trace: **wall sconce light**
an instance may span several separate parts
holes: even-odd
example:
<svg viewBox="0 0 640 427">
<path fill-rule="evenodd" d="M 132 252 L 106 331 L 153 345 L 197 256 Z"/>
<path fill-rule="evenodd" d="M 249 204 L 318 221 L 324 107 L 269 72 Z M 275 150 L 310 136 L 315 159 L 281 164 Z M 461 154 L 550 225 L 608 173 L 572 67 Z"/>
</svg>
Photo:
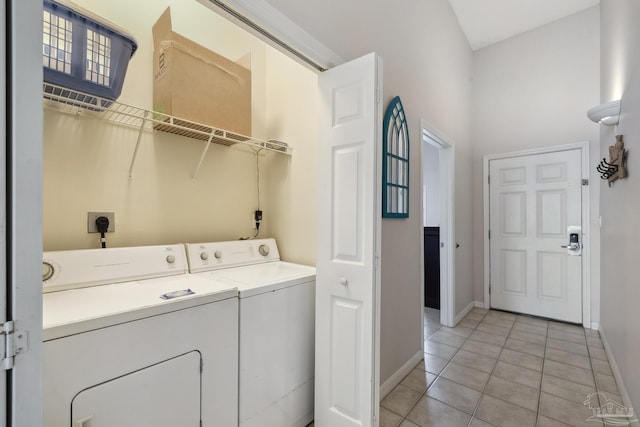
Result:
<svg viewBox="0 0 640 427">
<path fill-rule="evenodd" d="M 588 118 L 594 122 L 607 126 L 617 125 L 619 121 L 619 117 L 621 108 L 621 100 L 616 100 L 614 101 L 608 102 L 595 107 L 589 110 L 587 113 Z"/>
</svg>

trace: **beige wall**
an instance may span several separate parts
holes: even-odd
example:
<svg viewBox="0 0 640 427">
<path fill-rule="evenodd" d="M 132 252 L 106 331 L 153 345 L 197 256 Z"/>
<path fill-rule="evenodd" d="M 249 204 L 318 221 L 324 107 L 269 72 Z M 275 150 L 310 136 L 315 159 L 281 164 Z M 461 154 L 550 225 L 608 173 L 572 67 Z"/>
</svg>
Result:
<svg viewBox="0 0 640 427">
<path fill-rule="evenodd" d="M 266 195 L 269 202 L 268 218 L 270 231 L 278 240 L 281 257 L 292 262 L 314 265 L 316 249 L 316 215 L 317 197 L 316 193 L 317 145 L 317 75 L 279 53 L 269 51 L 267 58 L 266 97 L 268 107 L 266 125 L 266 132 L 271 138 L 287 142 L 295 147 L 291 157 L 271 155 L 265 164 L 269 172 Z"/>
<path fill-rule="evenodd" d="M 44 250 L 57 250 L 99 247 L 97 235 L 86 232 L 87 211 L 114 211 L 116 232 L 107 235 L 108 246 L 123 246 L 235 239 L 253 234 L 250 219 L 257 205 L 256 156 L 252 153 L 212 144 L 196 180 L 191 179 L 204 145 L 200 142 L 160 132 L 143 132 L 132 181 L 127 177 L 138 131 L 97 120 L 77 118 L 46 109 L 44 120 Z M 130 63 L 120 101 L 147 108 L 152 106 L 152 48 L 151 27 L 167 6 L 171 5 L 174 30 L 233 60 L 249 57 L 252 73 L 252 118 L 253 136 L 264 139 L 279 139 L 291 144 L 299 156 L 291 159 L 278 154 L 260 154 L 260 191 L 264 220 L 260 235 L 277 237 L 285 256 L 311 265 L 314 260 L 315 243 L 309 246 L 302 244 L 313 232 L 286 234 L 280 216 L 271 211 L 271 205 L 281 209 L 280 186 L 295 192 L 307 192 L 309 179 L 294 179 L 300 163 L 307 161 L 309 147 L 315 147 L 315 138 L 308 138 L 307 128 L 314 129 L 316 120 L 308 105 L 315 107 L 316 74 L 297 64 L 195 1 L 163 0 L 97 2 L 88 0 L 76 0 L 79 5 L 108 19 L 129 31 L 137 40 L 139 48 Z M 284 105 L 281 98 L 272 94 L 282 78 L 267 82 L 269 78 L 284 73 L 299 95 L 300 112 Z M 307 204 L 299 210 L 314 221 L 314 206 Z M 271 173 L 278 168 L 274 175 L 279 186 L 271 190 Z M 293 118 L 288 123 L 272 118 Z"/>
<path fill-rule="evenodd" d="M 401 97 L 409 121 L 411 145 L 410 180 L 410 218 L 405 220 L 382 220 L 382 235 L 381 356 L 381 382 L 385 381 L 423 348 L 422 307 L 420 275 L 420 247 L 422 236 L 422 208 L 419 201 L 422 188 L 420 177 L 420 120 L 424 119 L 451 144 L 456 146 L 456 239 L 462 246 L 456 253 L 456 308 L 458 312 L 472 302 L 471 273 L 471 152 L 470 141 L 471 51 L 447 0 L 409 0 L 401 4 L 379 0 L 331 0 L 323 2 L 302 2 L 294 0 L 268 0 L 277 8 L 344 59 L 351 60 L 375 50 L 382 57 L 384 65 L 384 107 L 396 94 Z"/>
<path fill-rule="evenodd" d="M 483 157 L 487 155 L 580 142 L 590 142 L 591 164 L 599 157 L 598 126 L 586 119 L 586 111 L 599 103 L 599 8 L 595 7 L 474 52 L 473 112 L 473 222 L 474 248 L 473 266 L 474 300 L 484 301 L 483 228 L 483 184 L 486 179 L 483 175 Z M 599 272 L 599 232 L 598 223 L 599 179 L 594 169 L 590 168 L 591 223 L 589 227 L 592 246 L 592 261 L 589 272 L 592 279 L 592 321 L 598 322 Z"/>
<path fill-rule="evenodd" d="M 622 98 L 622 113 L 618 127 L 601 127 L 601 157 L 608 157 L 608 147 L 615 142 L 615 135 L 624 134 L 625 145 L 629 150 L 627 165 L 629 173 L 628 179 L 618 180 L 609 188 L 603 181 L 601 185 L 602 245 L 601 328 L 610 346 L 620 374 L 630 400 L 624 402 L 637 410 L 640 406 L 640 370 L 637 365 L 640 352 L 640 313 L 638 309 L 640 298 L 640 287 L 638 283 L 638 243 L 640 236 L 638 221 L 640 210 L 640 154 L 637 149 L 637 143 L 640 138 L 640 55 L 637 48 L 640 32 L 637 22 L 640 15 L 640 3 L 635 0 L 601 0 L 601 13 L 602 42 L 601 47 L 601 102 Z"/>
</svg>

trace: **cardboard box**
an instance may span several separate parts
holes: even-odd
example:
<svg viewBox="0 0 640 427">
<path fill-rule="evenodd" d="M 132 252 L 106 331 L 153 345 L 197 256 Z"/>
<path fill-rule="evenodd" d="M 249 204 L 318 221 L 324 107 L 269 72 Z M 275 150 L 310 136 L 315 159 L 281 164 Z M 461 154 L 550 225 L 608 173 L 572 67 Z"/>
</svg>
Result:
<svg viewBox="0 0 640 427">
<path fill-rule="evenodd" d="M 217 54 L 173 31 L 171 21 L 170 9 L 168 8 L 153 26 L 154 55 L 154 76 L 153 105 L 154 111 L 218 128 L 242 135 L 251 136 L 251 71 L 244 67 Z M 172 131 L 160 123 L 156 123 L 154 127 L 161 130 Z M 182 126 L 198 128 L 186 122 L 180 122 Z M 233 143 L 222 140 L 214 141 L 229 145 Z"/>
</svg>

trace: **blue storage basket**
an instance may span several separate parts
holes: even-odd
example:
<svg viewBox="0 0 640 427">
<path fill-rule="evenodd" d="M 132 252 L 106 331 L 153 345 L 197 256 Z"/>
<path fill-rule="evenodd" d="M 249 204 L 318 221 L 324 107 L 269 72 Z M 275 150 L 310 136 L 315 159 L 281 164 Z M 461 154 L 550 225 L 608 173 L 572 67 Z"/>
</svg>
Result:
<svg viewBox="0 0 640 427">
<path fill-rule="evenodd" d="M 109 24 L 75 10 L 61 2 L 50 0 L 44 0 L 43 25 L 43 65 L 45 82 L 115 101 L 121 93 L 129 60 L 137 48 L 135 40 L 129 35 L 119 30 L 112 28 Z M 109 106 L 102 103 L 101 107 Z"/>
</svg>

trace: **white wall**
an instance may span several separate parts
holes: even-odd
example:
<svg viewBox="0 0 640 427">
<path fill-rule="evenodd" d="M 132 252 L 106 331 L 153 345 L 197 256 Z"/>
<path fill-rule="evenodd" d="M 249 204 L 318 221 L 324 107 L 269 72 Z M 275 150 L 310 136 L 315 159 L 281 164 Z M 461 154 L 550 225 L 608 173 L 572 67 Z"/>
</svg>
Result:
<svg viewBox="0 0 640 427">
<path fill-rule="evenodd" d="M 602 242 L 601 328 L 609 344 L 630 399 L 629 404 L 637 410 L 640 406 L 640 370 L 637 365 L 640 352 L 640 313 L 638 306 L 640 299 L 640 287 L 638 281 L 638 243 L 640 239 L 640 227 L 637 222 L 640 217 L 640 152 L 637 148 L 640 137 L 640 53 L 637 48 L 640 37 L 640 28 L 637 21 L 640 16 L 640 3 L 635 0 L 601 0 L 601 25 L 602 33 L 601 56 L 601 102 L 622 98 L 622 113 L 618 127 L 601 127 L 601 157 L 608 157 L 608 147 L 615 142 L 615 135 L 624 134 L 625 145 L 629 150 L 627 165 L 629 173 L 628 179 L 618 180 L 609 188 L 603 181 L 601 186 Z"/>
<path fill-rule="evenodd" d="M 56 250 L 98 247 L 98 236 L 86 232 L 87 211 L 115 211 L 115 232 L 107 235 L 108 246 L 122 246 L 222 240 L 232 240 L 253 234 L 250 218 L 257 205 L 257 183 L 256 158 L 254 154 L 212 144 L 197 179 L 191 179 L 204 144 L 200 142 L 160 132 L 144 132 L 131 181 L 127 174 L 138 131 L 93 119 L 80 119 L 47 109 L 44 116 L 44 250 Z M 147 108 L 152 108 L 153 79 L 152 64 L 152 26 L 167 6 L 171 6 L 174 30 L 233 61 L 250 55 L 252 74 L 252 127 L 254 136 L 264 139 L 278 139 L 292 144 L 295 152 L 293 160 L 277 154 L 260 154 L 261 209 L 265 212 L 260 235 L 277 237 L 284 257 L 313 265 L 316 245 L 305 244 L 315 233 L 299 226 L 292 228 L 295 233 L 286 232 L 280 212 L 291 208 L 314 221 L 315 205 L 279 199 L 281 186 L 296 194 L 306 194 L 315 179 L 299 179 L 301 164 L 313 165 L 307 171 L 313 175 L 315 161 L 309 161 L 308 146 L 315 153 L 315 107 L 316 75 L 196 1 L 162 0 L 96 2 L 91 0 L 75 0 L 79 5 L 123 27 L 136 38 L 139 48 L 130 63 L 120 101 Z M 283 96 L 290 96 L 287 103 L 273 93 L 282 82 L 284 74 L 293 89 L 281 91 Z M 273 170 L 279 186 L 271 192 Z"/>
<path fill-rule="evenodd" d="M 458 312 L 472 301 L 471 276 L 471 152 L 470 141 L 471 51 L 447 0 L 407 0 L 399 7 L 397 3 L 380 0 L 330 0 L 322 2 L 302 2 L 295 0 L 268 0 L 277 8 L 319 40 L 346 60 L 354 59 L 375 50 L 384 60 L 384 106 L 397 94 L 401 97 L 408 118 L 412 153 L 420 153 L 421 137 L 420 120 L 424 119 L 450 143 L 456 146 L 456 238 L 461 245 L 456 254 L 456 270 L 457 284 L 456 307 Z M 382 239 L 381 352 L 381 381 L 385 381 L 412 357 L 421 351 L 423 338 L 420 272 L 420 249 L 423 221 L 419 200 L 422 187 L 420 176 L 420 155 L 413 155 L 410 164 L 410 218 L 405 220 L 382 220 Z"/>
<path fill-rule="evenodd" d="M 474 52 L 473 111 L 473 230 L 474 240 L 473 277 L 474 299 L 482 302 L 484 298 L 483 289 L 483 184 L 486 178 L 482 176 L 483 158 L 486 155 L 586 141 L 590 142 L 590 155 L 593 163 L 599 156 L 598 127 L 586 118 L 586 111 L 599 103 L 599 8 L 595 7 L 480 50 Z M 592 167 L 590 178 L 592 263 L 590 273 L 592 281 L 592 321 L 598 321 L 599 269 L 599 234 L 598 221 L 599 179 Z"/>
<path fill-rule="evenodd" d="M 422 142 L 423 186 L 423 224 L 425 227 L 429 226 L 436 227 L 440 225 L 440 186 L 439 149 L 427 143 Z"/>
</svg>

